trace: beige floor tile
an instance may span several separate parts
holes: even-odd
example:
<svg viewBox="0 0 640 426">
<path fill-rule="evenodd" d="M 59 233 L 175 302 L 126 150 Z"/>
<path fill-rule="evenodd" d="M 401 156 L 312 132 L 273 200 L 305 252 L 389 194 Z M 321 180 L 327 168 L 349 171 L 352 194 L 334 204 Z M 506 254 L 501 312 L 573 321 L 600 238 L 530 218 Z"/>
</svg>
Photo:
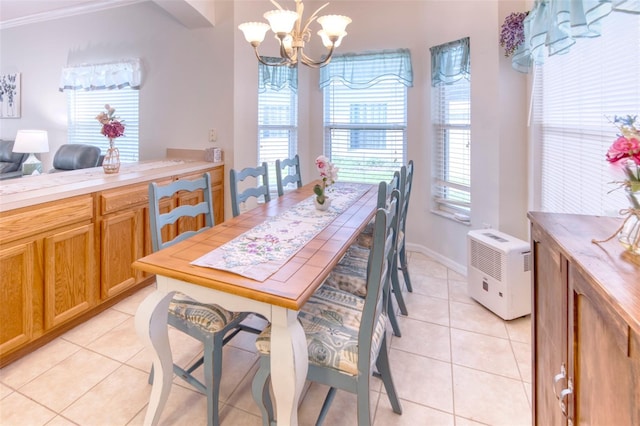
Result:
<svg viewBox="0 0 640 426">
<path fill-rule="evenodd" d="M 112 373 L 63 411 L 62 415 L 80 425 L 108 425 L 112 426 L 125 425 L 148 403 L 151 389 L 147 382 L 147 374 L 128 366 L 123 365 Z"/>
<path fill-rule="evenodd" d="M 475 304 L 477 303 L 473 298 L 469 296 L 467 282 L 448 279 L 449 287 L 449 300 L 456 302 L 470 304 Z"/>
<path fill-rule="evenodd" d="M 255 415 L 260 415 L 260 412 L 252 397 L 251 389 L 253 378 L 258 369 L 259 362 L 256 362 L 247 373 L 231 395 L 226 399 L 225 404 L 230 406 Z"/>
<path fill-rule="evenodd" d="M 5 384 L 15 389 L 18 389 L 27 383 L 48 370 L 63 360 L 82 349 L 76 345 L 58 338 L 39 349 L 25 356 L 0 370 L 0 381 Z"/>
<path fill-rule="evenodd" d="M 421 257 L 414 259 L 412 258 L 409 262 L 409 273 L 412 279 L 413 279 L 414 274 L 418 274 L 425 275 L 438 278 L 442 278 L 447 279 L 448 273 L 446 267 L 439 263 L 426 257 Z"/>
<path fill-rule="evenodd" d="M 140 290 L 134 294 L 116 304 L 111 309 L 125 313 L 129 315 L 135 315 L 135 314 L 140 303 L 151 293 L 156 290 L 155 283 Z"/>
<path fill-rule="evenodd" d="M 391 425 L 398 426 L 454 426 L 454 419 L 452 414 L 430 408 L 404 400 L 400 401 L 402 409 L 402 414 L 397 414 L 393 412 L 389 400 L 383 395 L 381 395 L 374 421 L 374 426 L 387 426 Z"/>
<path fill-rule="evenodd" d="M 0 424 L 8 426 L 14 425 L 27 426 L 39 426 L 45 424 L 56 416 L 56 413 L 17 392 L 15 392 L 0 400 Z"/>
<path fill-rule="evenodd" d="M 447 300 L 433 297 L 430 297 L 414 293 L 405 299 L 409 316 L 414 319 L 442 325 L 449 326 L 449 304 Z"/>
<path fill-rule="evenodd" d="M 452 359 L 454 364 L 460 365 L 516 379 L 520 379 L 520 374 L 516 360 L 509 340 L 462 330 L 455 329 L 451 329 L 451 341 Z"/>
<path fill-rule="evenodd" d="M 516 342 L 512 341 L 511 344 L 513 349 L 520 373 L 521 380 L 527 383 L 532 383 L 532 356 L 531 352 L 532 350 L 531 345 L 524 343 Z"/>
<path fill-rule="evenodd" d="M 413 289 L 413 293 L 444 299 L 448 299 L 448 289 L 447 280 L 444 278 L 438 278 L 420 274 L 415 274 L 411 277 Z M 410 295 L 404 297 L 410 297 L 411 293 Z"/>
<path fill-rule="evenodd" d="M 503 338 L 508 338 L 508 336 L 504 322 L 502 319 L 478 303 L 470 304 L 454 302 L 450 302 L 451 327 L 464 330 L 471 331 Z"/>
<path fill-rule="evenodd" d="M 530 383 L 526 383 L 526 381 L 523 385 L 528 399 L 529 405 L 531 408 L 532 406 L 532 384 Z"/>
<path fill-rule="evenodd" d="M 451 364 L 449 363 L 419 356 L 398 350 L 392 349 L 390 356 L 392 373 L 399 398 L 453 414 L 453 386 L 451 374 Z"/>
<path fill-rule="evenodd" d="M 121 362 L 124 362 L 138 353 L 143 347 L 142 343 L 136 333 L 134 323 L 134 318 L 130 317 L 119 325 L 114 328 L 89 344 L 87 348 L 103 355 Z"/>
<path fill-rule="evenodd" d="M 456 415 L 475 421 L 495 426 L 529 426 L 531 422 L 531 410 L 521 381 L 475 370 L 460 366 L 454 365 L 453 370 L 454 394 L 456 411 Z"/>
<path fill-rule="evenodd" d="M 119 363 L 100 355 L 85 349 L 81 349 L 21 388 L 20 392 L 47 407 L 59 413 L 90 389 L 119 367 Z"/>
<path fill-rule="evenodd" d="M 458 416 L 455 417 L 455 422 L 456 426 L 487 426 L 485 425 L 487 424 L 478 422 Z"/>
<path fill-rule="evenodd" d="M 224 405 L 220 411 L 220 420 L 221 426 L 262 426 L 262 420 L 260 416 L 255 414 L 249 413 L 233 407 Z"/>
<path fill-rule="evenodd" d="M 531 344 L 531 314 L 523 317 L 504 322 L 505 323 L 509 337 L 513 341 Z"/>
<path fill-rule="evenodd" d="M 77 326 L 73 329 L 65 333 L 62 337 L 65 340 L 85 347 L 92 342 L 106 333 L 124 322 L 132 316 L 112 309 L 108 309 L 84 323 Z"/>
<path fill-rule="evenodd" d="M 451 362 L 450 340 L 449 329 L 448 327 L 420 321 L 405 317 L 399 317 L 399 323 L 403 334 L 408 337 L 394 338 L 392 340 L 391 347 L 418 355 L 425 356 L 447 362 Z"/>
<path fill-rule="evenodd" d="M 349 392 L 338 390 L 327 414 L 324 424 L 335 426 L 349 426 L 357 424 L 357 396 Z M 319 414 L 328 391 L 328 387 L 314 382 L 309 388 L 300 406 L 298 413 L 300 425 L 314 425 Z M 379 392 L 371 391 L 370 396 L 371 417 L 373 418 L 380 396 Z M 386 398 L 386 395 L 382 397 Z"/>
<path fill-rule="evenodd" d="M 59 415 L 54 418 L 54 419 L 47 423 L 46 424 L 45 426 L 77 426 L 77 424 L 65 418 L 60 415 Z"/>
<path fill-rule="evenodd" d="M 171 426 L 182 425 L 186 426 L 197 425 L 205 425 L 207 417 L 206 397 L 198 392 L 179 386 L 172 386 L 167 402 L 160 416 L 159 426 Z M 143 425 L 147 407 L 145 406 L 126 426 L 139 426 Z"/>
<path fill-rule="evenodd" d="M 451 280 L 465 282 L 466 284 L 467 278 L 465 275 L 459 273 L 451 269 L 448 269 L 448 279 Z"/>
<path fill-rule="evenodd" d="M 2 399 L 11 394 L 14 390 L 7 385 L 0 383 L 0 399 Z"/>
</svg>

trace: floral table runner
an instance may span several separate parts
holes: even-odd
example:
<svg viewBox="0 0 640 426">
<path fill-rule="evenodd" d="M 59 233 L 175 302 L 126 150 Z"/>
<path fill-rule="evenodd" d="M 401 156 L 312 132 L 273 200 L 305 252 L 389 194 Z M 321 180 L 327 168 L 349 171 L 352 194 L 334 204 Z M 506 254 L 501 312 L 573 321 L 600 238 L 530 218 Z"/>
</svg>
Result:
<svg viewBox="0 0 640 426">
<path fill-rule="evenodd" d="M 259 281 L 264 281 L 275 272 L 337 217 L 347 209 L 369 189 L 370 185 L 340 182 L 333 185 L 331 193 L 331 207 L 326 211 L 316 210 L 314 206 L 314 195 L 304 200 L 277 216 L 269 218 L 259 225 L 192 262 L 194 265 L 229 271 Z"/>
</svg>

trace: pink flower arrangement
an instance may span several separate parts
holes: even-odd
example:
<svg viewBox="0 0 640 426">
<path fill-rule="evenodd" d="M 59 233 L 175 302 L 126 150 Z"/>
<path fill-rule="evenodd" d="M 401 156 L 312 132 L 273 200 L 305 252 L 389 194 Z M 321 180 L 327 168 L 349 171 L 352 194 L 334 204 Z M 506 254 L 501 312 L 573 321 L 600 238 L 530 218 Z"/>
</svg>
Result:
<svg viewBox="0 0 640 426">
<path fill-rule="evenodd" d="M 316 158 L 316 166 L 323 183 L 314 185 L 314 192 L 317 196 L 316 198 L 319 204 L 324 204 L 326 197 L 326 189 L 338 179 L 338 171 L 339 169 L 332 164 L 327 157 L 321 155 Z"/>
<path fill-rule="evenodd" d="M 102 112 L 97 115 L 96 118 L 102 125 L 101 133 L 110 139 L 114 139 L 124 135 L 124 129 L 123 120 L 119 120 L 119 117 L 115 116 L 115 109 L 108 104 L 105 104 L 105 112 Z"/>
<path fill-rule="evenodd" d="M 625 180 L 618 182 L 621 187 L 627 188 L 629 197 L 634 209 L 640 209 L 640 204 L 636 198 L 635 193 L 640 192 L 640 130 L 636 126 L 637 116 L 629 116 L 624 117 L 614 116 L 614 123 L 620 131 L 617 138 L 610 147 L 606 155 L 606 159 L 611 163 L 622 168 L 625 176 Z"/>
</svg>

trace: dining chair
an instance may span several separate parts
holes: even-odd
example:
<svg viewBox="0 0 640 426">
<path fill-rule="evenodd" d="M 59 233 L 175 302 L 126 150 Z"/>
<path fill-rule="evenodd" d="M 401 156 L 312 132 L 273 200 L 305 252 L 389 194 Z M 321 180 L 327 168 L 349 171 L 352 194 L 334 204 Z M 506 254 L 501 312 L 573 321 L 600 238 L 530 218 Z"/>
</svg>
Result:
<svg viewBox="0 0 640 426">
<path fill-rule="evenodd" d="M 271 200 L 270 196 L 268 180 L 268 167 L 265 161 L 259 166 L 254 168 L 248 167 L 238 171 L 234 169 L 230 169 L 230 187 L 232 206 L 232 213 L 234 217 L 238 216 L 241 212 L 240 205 L 252 197 L 258 198 L 264 195 L 264 202 L 268 202 Z M 256 186 L 248 188 L 241 192 L 239 189 L 239 183 L 250 177 L 256 178 Z"/>
<path fill-rule="evenodd" d="M 262 331 L 240 323 L 250 314 L 245 312 L 230 312 L 215 304 L 203 304 L 181 293 L 175 293 L 169 306 L 168 321 L 170 325 L 203 343 L 204 347 L 203 356 L 190 366 L 183 368 L 174 363 L 173 372 L 207 397 L 207 423 L 211 426 L 219 426 L 219 391 L 222 368 L 222 347 L 242 330 L 257 334 Z M 211 179 L 209 173 L 204 173 L 203 176 L 194 180 L 180 179 L 163 186 L 153 182 L 149 184 L 149 207 L 152 248 L 154 252 L 177 243 L 214 226 L 214 218 L 211 187 Z M 178 205 L 174 195 L 178 194 L 184 198 L 188 194 L 199 192 L 203 193 L 202 200 L 193 204 Z M 197 379 L 192 373 L 202 365 L 204 369 L 204 383 Z M 153 384 L 153 368 L 149 377 L 149 383 Z"/>
<path fill-rule="evenodd" d="M 359 426 L 371 425 L 370 394 L 370 377 L 374 372 L 374 365 L 382 380 L 393 411 L 401 415 L 402 409 L 393 381 L 389 361 L 386 333 L 387 315 L 386 309 L 389 295 L 388 276 L 394 251 L 393 247 L 397 234 L 398 206 L 399 194 L 396 189 L 387 208 L 380 208 L 376 210 L 373 241 L 367 263 L 367 296 L 363 298 L 342 290 L 322 285 L 302 308 L 297 317 L 305 331 L 308 353 L 308 367 L 307 380 L 323 384 L 330 388 L 323 404 L 316 425 L 322 424 L 338 389 L 357 394 L 357 422 Z M 273 421 L 273 409 L 269 390 L 270 374 L 270 328 L 268 325 L 255 342 L 260 355 L 259 368 L 254 377 L 252 388 L 253 397 L 261 411 L 264 425 L 271 425 Z"/>
<path fill-rule="evenodd" d="M 405 242 L 406 230 L 406 220 L 408 212 L 412 185 L 414 166 L 413 160 L 410 160 L 407 165 L 402 167 L 400 173 L 400 186 L 401 200 L 398 243 L 398 253 L 399 263 L 398 267 L 402 272 L 408 293 L 413 291 L 409 273 Z M 396 281 L 398 278 L 396 273 L 396 275 Z"/>
<path fill-rule="evenodd" d="M 302 188 L 302 182 L 300 164 L 299 156 L 297 153 L 294 157 L 281 160 L 276 160 L 275 165 L 278 196 L 284 195 L 284 187 L 290 184 L 295 184 L 297 188 Z M 294 174 L 291 174 L 290 168 L 294 168 Z M 286 175 L 283 178 L 283 171 L 286 171 Z"/>
</svg>

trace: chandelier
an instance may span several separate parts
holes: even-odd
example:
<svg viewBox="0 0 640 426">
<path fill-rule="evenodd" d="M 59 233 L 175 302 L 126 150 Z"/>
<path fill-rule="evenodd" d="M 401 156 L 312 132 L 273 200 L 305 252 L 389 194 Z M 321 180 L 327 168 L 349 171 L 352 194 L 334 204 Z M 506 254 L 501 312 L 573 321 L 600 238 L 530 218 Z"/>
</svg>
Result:
<svg viewBox="0 0 640 426">
<path fill-rule="evenodd" d="M 270 66 L 294 66 L 299 62 L 315 68 L 328 64 L 336 47 L 340 45 L 343 37 L 347 35 L 345 28 L 352 20 L 346 16 L 336 15 L 328 15 L 317 17 L 318 13 L 330 3 L 325 4 L 316 10 L 306 21 L 303 26 L 303 16 L 304 6 L 301 0 L 296 0 L 296 11 L 285 10 L 274 0 L 270 0 L 278 9 L 264 13 L 264 18 L 268 20 L 269 24 L 262 22 L 249 22 L 241 24 L 238 28 L 242 31 L 247 41 L 253 46 L 256 57 L 260 63 Z M 328 52 L 322 60 L 314 61 L 304 53 L 305 42 L 309 42 L 311 34 L 310 25 L 315 19 L 323 28 L 317 32 Z M 281 60 L 277 62 L 265 62 L 258 52 L 258 47 L 265 37 L 266 33 L 270 28 L 273 32 L 280 45 L 280 52 Z"/>
</svg>

